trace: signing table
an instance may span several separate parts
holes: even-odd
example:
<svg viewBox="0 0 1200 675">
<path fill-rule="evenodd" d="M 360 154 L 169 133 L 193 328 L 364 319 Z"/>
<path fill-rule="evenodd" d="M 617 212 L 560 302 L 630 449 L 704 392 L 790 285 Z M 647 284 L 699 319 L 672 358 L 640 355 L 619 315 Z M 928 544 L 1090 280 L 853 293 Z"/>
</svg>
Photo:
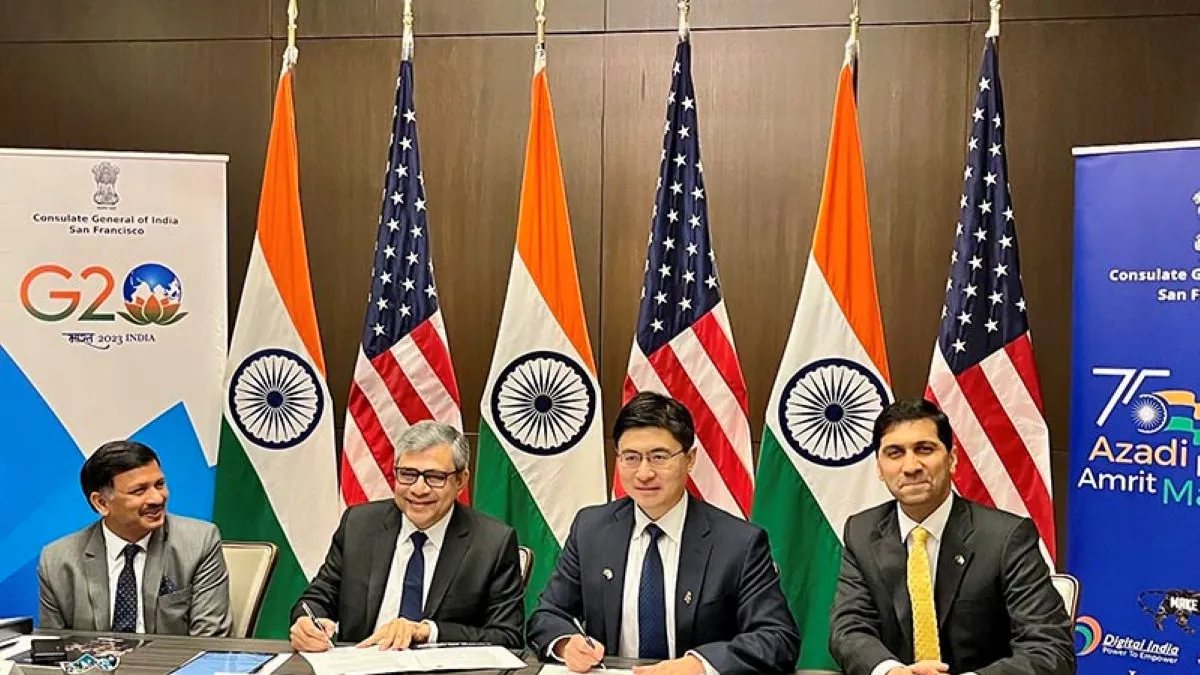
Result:
<svg viewBox="0 0 1200 675">
<path fill-rule="evenodd" d="M 198 653 L 204 650 L 288 653 L 292 651 L 288 641 L 224 638 L 201 638 L 155 635 L 142 637 L 151 642 L 121 657 L 120 665 L 114 675 L 165 675 L 190 659 Z M 313 671 L 306 660 L 298 654 L 294 654 L 275 671 L 273 675 L 313 675 Z M 522 654 L 527 667 L 517 670 L 496 671 L 476 670 L 468 672 L 482 675 L 494 674 L 515 675 L 537 675 L 542 667 L 531 653 Z M 57 667 L 16 664 L 12 675 L 62 675 L 62 670 Z M 70 634 L 97 637 L 107 636 L 128 638 L 133 636 L 116 634 L 88 633 L 77 631 L 38 631 L 37 635 L 49 636 Z M 610 657 L 605 662 L 610 669 L 632 667 L 635 661 Z M 825 671 L 797 671 L 797 675 L 830 675 Z M 93 670 L 87 675 L 107 675 L 101 671 Z"/>
</svg>

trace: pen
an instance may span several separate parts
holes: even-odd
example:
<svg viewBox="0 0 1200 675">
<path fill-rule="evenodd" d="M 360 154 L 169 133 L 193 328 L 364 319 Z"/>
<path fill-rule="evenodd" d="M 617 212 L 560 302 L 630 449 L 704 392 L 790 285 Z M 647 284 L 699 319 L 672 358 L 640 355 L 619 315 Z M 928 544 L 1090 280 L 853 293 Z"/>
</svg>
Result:
<svg viewBox="0 0 1200 675">
<path fill-rule="evenodd" d="M 591 637 L 587 634 L 578 618 L 572 617 L 575 626 L 581 635 L 582 635 L 589 646 L 594 649 L 596 648 L 596 644 Z M 602 670 L 606 670 L 606 666 L 602 660 L 597 663 Z"/>
<path fill-rule="evenodd" d="M 315 615 L 310 608 L 306 601 L 302 601 L 301 604 L 303 610 L 307 616 L 317 629 L 321 631 L 325 635 L 330 648 L 334 647 L 333 641 L 324 631 Z"/>
</svg>

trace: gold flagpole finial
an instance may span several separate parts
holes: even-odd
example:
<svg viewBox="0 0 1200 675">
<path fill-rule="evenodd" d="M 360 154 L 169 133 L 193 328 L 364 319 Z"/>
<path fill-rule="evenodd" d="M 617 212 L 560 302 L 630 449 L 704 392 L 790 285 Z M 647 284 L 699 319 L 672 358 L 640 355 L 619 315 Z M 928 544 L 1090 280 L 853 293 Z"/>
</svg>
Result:
<svg viewBox="0 0 1200 675">
<path fill-rule="evenodd" d="M 289 0 L 287 7 L 287 16 L 288 20 L 287 29 L 287 45 L 283 57 L 283 64 L 282 69 L 285 72 L 295 65 L 298 59 L 298 49 L 296 45 L 298 6 L 297 8 L 297 0 Z"/>
<path fill-rule="evenodd" d="M 545 29 L 547 20 L 545 10 L 546 0 L 535 0 L 536 18 L 535 69 L 535 73 L 544 68 L 546 64 L 546 40 Z"/>
<path fill-rule="evenodd" d="M 679 0 L 677 4 L 679 15 L 679 20 L 678 31 L 680 40 L 687 40 L 689 36 L 690 32 L 689 16 L 690 10 L 690 0 Z"/>
<path fill-rule="evenodd" d="M 856 61 L 858 54 L 861 18 L 860 13 L 860 0 L 852 0 L 852 8 L 849 18 L 849 23 L 850 33 L 845 46 L 845 52 L 844 65 L 850 65 Z"/>
<path fill-rule="evenodd" d="M 410 60 L 413 55 L 415 42 L 413 29 L 414 23 L 414 18 L 412 6 L 412 0 L 405 0 L 403 11 L 402 57 L 403 60 Z"/>
<path fill-rule="evenodd" d="M 1000 36 L 1000 19 L 1002 0 L 990 0 L 990 22 L 986 37 L 992 38 Z"/>
</svg>

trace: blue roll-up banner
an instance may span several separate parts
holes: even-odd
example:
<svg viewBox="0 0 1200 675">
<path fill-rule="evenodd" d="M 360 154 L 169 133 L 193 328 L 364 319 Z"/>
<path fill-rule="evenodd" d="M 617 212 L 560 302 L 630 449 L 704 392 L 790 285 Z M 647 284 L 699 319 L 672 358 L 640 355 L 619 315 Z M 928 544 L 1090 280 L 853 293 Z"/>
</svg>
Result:
<svg viewBox="0 0 1200 675">
<path fill-rule="evenodd" d="M 1073 357 L 1067 569 L 1080 579 L 1081 595 L 1075 637 L 1081 675 L 1200 673 L 1200 471 L 1200 202 L 1200 142 L 1147 145 L 1076 149 Z"/>
</svg>

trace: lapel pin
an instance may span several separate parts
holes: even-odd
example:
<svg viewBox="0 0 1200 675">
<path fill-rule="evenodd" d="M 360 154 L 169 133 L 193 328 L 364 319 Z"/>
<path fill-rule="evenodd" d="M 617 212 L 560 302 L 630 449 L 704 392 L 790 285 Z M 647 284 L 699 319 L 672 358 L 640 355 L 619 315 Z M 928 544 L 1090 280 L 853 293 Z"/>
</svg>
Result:
<svg viewBox="0 0 1200 675">
<path fill-rule="evenodd" d="M 690 605 L 692 601 L 693 596 L 691 590 L 685 591 L 684 600 L 685 605 Z"/>
<path fill-rule="evenodd" d="M 965 560 L 963 555 L 959 554 L 957 555 L 956 555 L 954 559 L 956 563 L 956 564 L 961 565 L 960 566 L 964 564 Z"/>
<path fill-rule="evenodd" d="M 606 580 L 612 580 L 613 576 L 613 571 L 609 568 L 603 568 L 602 573 Z"/>
</svg>

